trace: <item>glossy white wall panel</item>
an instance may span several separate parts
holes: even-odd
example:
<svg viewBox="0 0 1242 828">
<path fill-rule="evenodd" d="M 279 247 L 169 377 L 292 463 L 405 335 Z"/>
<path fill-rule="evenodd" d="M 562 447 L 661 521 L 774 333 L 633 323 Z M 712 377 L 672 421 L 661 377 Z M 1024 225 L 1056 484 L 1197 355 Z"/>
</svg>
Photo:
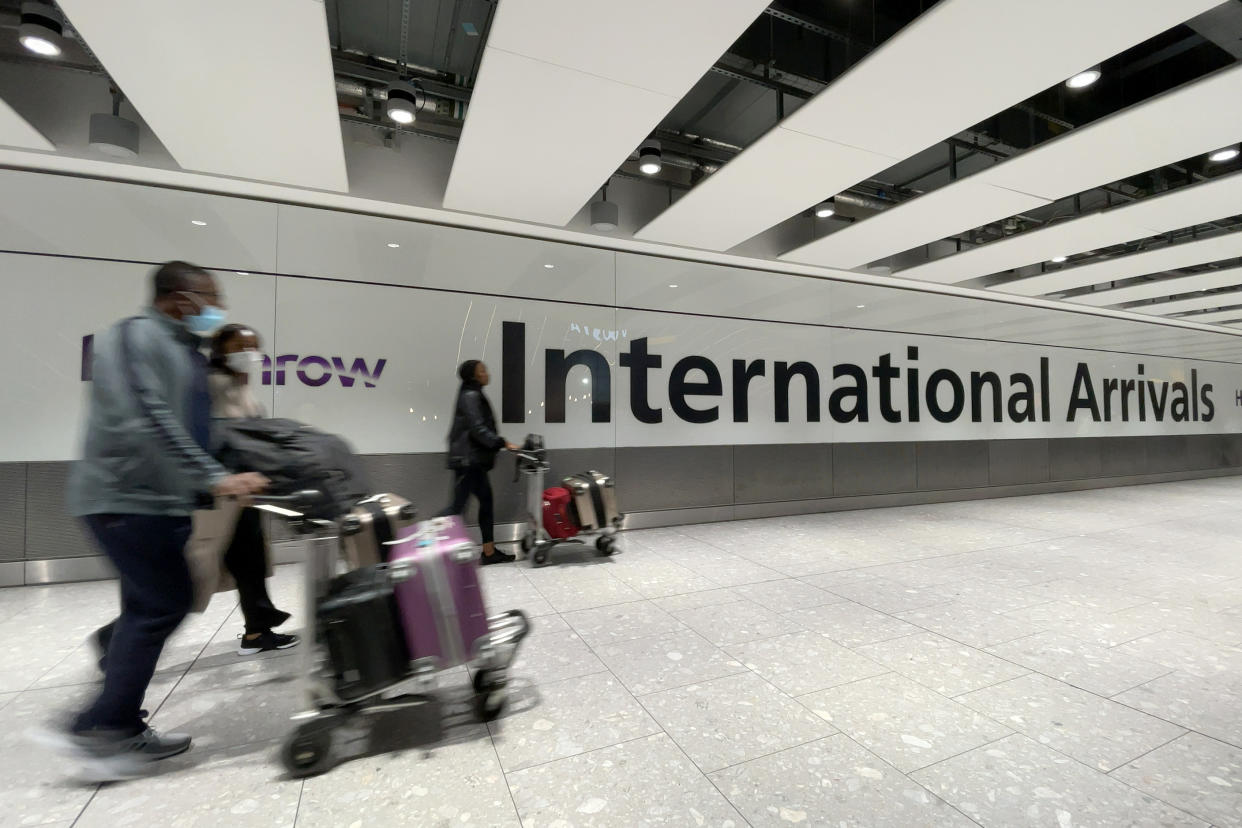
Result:
<svg viewBox="0 0 1242 828">
<path fill-rule="evenodd" d="M 105 181 L 0 169 L 0 249 L 155 262 L 183 259 L 205 266 L 247 271 L 271 271 L 275 269 L 276 205 L 259 201 Z M 206 221 L 206 226 L 193 225 L 193 220 Z"/>
<path fill-rule="evenodd" d="M 458 382 L 456 368 L 465 359 L 483 359 L 494 377 L 487 391 L 499 422 L 502 416 L 503 373 L 502 326 L 505 321 L 526 323 L 526 396 L 530 413 L 526 424 L 501 425 L 502 434 L 517 443 L 529 431 L 545 433 L 550 447 L 573 448 L 612 444 L 612 424 L 590 424 L 590 385 L 582 383 L 587 369 L 573 368 L 567 384 L 566 422 L 558 425 L 543 422 L 543 350 L 549 348 L 598 350 L 615 366 L 615 344 L 609 339 L 592 337 L 593 330 L 613 331 L 614 310 L 381 286 L 372 286 L 281 277 L 278 289 L 279 354 L 339 358 L 348 366 L 361 357 L 372 369 L 381 358 L 386 364 L 371 389 L 361 379 L 348 388 L 336 375 L 317 388 L 301 382 L 290 365 L 283 385 L 276 388 L 276 415 L 291 417 L 346 436 L 363 453 L 444 451 Z M 324 372 L 316 366 L 306 374 L 317 382 Z"/>
<path fill-rule="evenodd" d="M 81 379 L 83 337 L 106 329 L 119 320 L 137 313 L 149 302 L 151 266 L 144 265 L 0 253 L 0 268 L 8 301 L 0 302 L 0 342 L 6 355 L 5 390 L 0 399 L 0 461 L 70 460 L 79 456 L 86 389 Z M 256 325 L 269 340 L 274 312 L 273 276 L 240 277 L 230 272 L 218 276 L 234 317 Z"/>
<path fill-rule="evenodd" d="M 600 249 L 356 214 L 281 205 L 279 215 L 279 269 L 281 273 L 461 291 L 473 291 L 569 301 L 612 304 L 614 296 L 614 252 Z"/>
</svg>

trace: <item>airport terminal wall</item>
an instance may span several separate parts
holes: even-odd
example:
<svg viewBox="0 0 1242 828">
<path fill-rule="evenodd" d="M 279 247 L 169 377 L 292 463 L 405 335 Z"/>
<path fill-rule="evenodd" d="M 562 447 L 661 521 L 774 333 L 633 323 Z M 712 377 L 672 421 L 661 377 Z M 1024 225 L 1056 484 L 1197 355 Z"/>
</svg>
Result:
<svg viewBox="0 0 1242 828">
<path fill-rule="evenodd" d="M 609 248 L 607 236 L 591 246 L 293 204 L 59 175 L 0 170 L 5 212 L 0 231 L 5 392 L 0 401 L 0 582 L 6 585 L 104 577 L 107 569 L 63 507 L 65 479 L 79 446 L 93 335 L 145 304 L 152 266 L 179 257 L 213 269 L 224 288 L 231 320 L 251 324 L 263 335 L 266 358 L 259 395 L 275 414 L 343 434 L 363 456 L 375 489 L 401 492 L 428 515 L 447 505 L 450 481 L 443 454 L 460 360 L 481 357 L 494 377 L 488 392 L 507 439 L 542 433 L 550 449 L 553 477 L 592 467 L 613 473 L 629 526 L 642 527 L 1056 491 L 1238 473 L 1242 465 L 1242 366 L 1210 356 L 1229 336 L 1067 310 L 763 270 Z M 511 459 L 502 456 L 493 476 L 500 522 L 513 524 L 523 509 Z"/>
</svg>

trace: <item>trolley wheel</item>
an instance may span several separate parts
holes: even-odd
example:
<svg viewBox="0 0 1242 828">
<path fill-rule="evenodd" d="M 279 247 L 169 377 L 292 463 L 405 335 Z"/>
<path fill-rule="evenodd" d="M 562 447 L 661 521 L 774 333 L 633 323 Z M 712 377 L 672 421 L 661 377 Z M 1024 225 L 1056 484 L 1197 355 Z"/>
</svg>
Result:
<svg viewBox="0 0 1242 828">
<path fill-rule="evenodd" d="M 480 721 L 485 722 L 493 721 L 501 715 L 507 706 L 506 683 L 493 677 L 492 671 L 483 669 L 476 672 L 473 680 L 475 712 Z"/>
<path fill-rule="evenodd" d="M 287 771 L 295 778 L 304 778 L 320 774 L 327 770 L 330 764 L 332 741 L 331 725 L 314 721 L 301 724 L 286 738 L 281 751 L 281 759 Z"/>
<path fill-rule="evenodd" d="M 597 550 L 601 555 L 610 556 L 615 553 L 616 547 L 615 539 L 608 535 L 602 535 L 596 539 L 595 545 Z"/>
<path fill-rule="evenodd" d="M 535 537 L 533 532 L 525 532 L 520 539 L 520 547 L 523 553 L 529 553 L 535 545 Z"/>
<path fill-rule="evenodd" d="M 549 553 L 547 545 L 540 545 L 536 547 L 532 557 L 533 566 L 540 567 L 546 565 L 549 558 Z"/>
</svg>

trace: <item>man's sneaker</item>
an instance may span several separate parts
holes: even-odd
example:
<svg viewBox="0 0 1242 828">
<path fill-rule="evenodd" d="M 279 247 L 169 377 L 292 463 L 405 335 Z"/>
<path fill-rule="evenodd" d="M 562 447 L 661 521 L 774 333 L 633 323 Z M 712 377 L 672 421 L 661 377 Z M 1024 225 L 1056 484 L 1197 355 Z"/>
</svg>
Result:
<svg viewBox="0 0 1242 828">
<path fill-rule="evenodd" d="M 273 632 L 269 630 L 253 638 L 242 636 L 237 652 L 240 656 L 252 655 L 267 651 L 288 649 L 298 645 L 300 639 L 295 635 L 287 635 Z"/>
<path fill-rule="evenodd" d="M 81 733 L 47 730 L 31 734 L 35 740 L 75 760 L 79 766 L 76 776 L 84 781 L 98 783 L 117 781 L 138 777 L 147 772 L 151 763 L 183 753 L 189 749 L 192 741 L 189 735 L 177 733 L 161 734 L 146 726 L 141 733 L 131 736 L 119 736 L 114 733 L 99 731 Z"/>
<path fill-rule="evenodd" d="M 490 555 L 484 554 L 480 554 L 480 561 L 481 565 L 490 565 L 495 564 L 510 563 L 516 560 L 516 557 L 512 554 L 497 550 Z"/>
</svg>

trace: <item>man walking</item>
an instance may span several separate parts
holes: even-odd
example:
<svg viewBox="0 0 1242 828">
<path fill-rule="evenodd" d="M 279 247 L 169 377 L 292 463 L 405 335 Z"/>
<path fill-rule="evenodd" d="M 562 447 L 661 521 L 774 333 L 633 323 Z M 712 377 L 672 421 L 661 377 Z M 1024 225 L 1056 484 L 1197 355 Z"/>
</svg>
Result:
<svg viewBox="0 0 1242 828">
<path fill-rule="evenodd" d="M 102 690 L 93 703 L 76 716 L 60 743 L 84 763 L 87 776 L 101 782 L 140 775 L 150 762 L 187 751 L 191 737 L 180 734 L 158 734 L 145 724 L 141 703 L 165 643 L 192 606 L 192 585 L 184 551 L 191 529 L 191 512 L 209 495 L 243 497 L 260 492 L 268 481 L 258 474 L 231 475 L 209 455 L 210 413 L 206 358 L 199 352 L 199 337 L 209 333 L 224 320 L 223 305 L 214 278 L 202 268 L 178 260 L 161 265 L 153 275 L 153 304 L 140 316 L 120 322 L 96 340 L 84 456 L 71 473 L 68 494 L 70 513 L 82 519 L 119 573 L 122 607 L 101 662 L 106 674 Z"/>
</svg>

